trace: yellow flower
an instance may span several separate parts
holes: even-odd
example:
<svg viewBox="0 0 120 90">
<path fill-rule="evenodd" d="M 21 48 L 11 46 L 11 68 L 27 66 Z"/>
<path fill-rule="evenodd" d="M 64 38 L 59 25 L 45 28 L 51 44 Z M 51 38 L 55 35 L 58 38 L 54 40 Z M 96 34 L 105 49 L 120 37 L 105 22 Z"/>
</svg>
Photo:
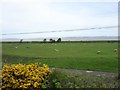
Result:
<svg viewBox="0 0 120 90">
<path fill-rule="evenodd" d="M 36 88 L 40 87 L 41 83 L 45 80 L 47 75 L 50 75 L 48 74 L 52 71 L 50 71 L 48 65 L 44 64 L 43 65 L 42 69 L 39 65 L 35 64 L 31 64 L 27 65 L 23 64 L 13 64 L 11 65 L 4 65 L 2 69 L 2 83 L 3 81 L 2 86 L 2 88 L 29 88 L 29 86 Z"/>
<path fill-rule="evenodd" d="M 40 85 L 36 82 L 35 81 L 34 86 L 35 88 L 39 86 Z"/>
</svg>

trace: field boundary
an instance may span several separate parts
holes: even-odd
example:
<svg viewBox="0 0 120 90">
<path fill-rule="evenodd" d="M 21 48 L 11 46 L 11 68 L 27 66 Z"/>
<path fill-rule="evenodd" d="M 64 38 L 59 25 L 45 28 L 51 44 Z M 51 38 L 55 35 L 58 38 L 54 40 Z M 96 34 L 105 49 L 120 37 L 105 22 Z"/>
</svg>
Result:
<svg viewBox="0 0 120 90">
<path fill-rule="evenodd" d="M 100 76 L 106 76 L 117 77 L 118 75 L 118 73 L 106 72 L 95 71 L 83 70 L 72 69 L 64 68 L 58 68 L 50 67 L 51 70 L 57 70 L 62 71 L 69 72 L 77 74 L 84 74 L 82 75 L 86 74 Z"/>
</svg>

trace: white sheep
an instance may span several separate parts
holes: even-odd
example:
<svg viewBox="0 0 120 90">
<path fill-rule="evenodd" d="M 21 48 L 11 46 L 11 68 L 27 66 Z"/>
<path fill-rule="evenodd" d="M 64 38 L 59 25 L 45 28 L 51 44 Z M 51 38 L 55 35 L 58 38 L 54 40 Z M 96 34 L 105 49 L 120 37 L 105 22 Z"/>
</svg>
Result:
<svg viewBox="0 0 120 90">
<path fill-rule="evenodd" d="M 97 54 L 100 54 L 101 52 L 102 51 L 97 51 Z"/>
<path fill-rule="evenodd" d="M 57 49 L 53 49 L 57 52 L 60 50 Z"/>
<path fill-rule="evenodd" d="M 114 52 L 117 52 L 118 50 L 119 49 L 114 49 Z"/>
</svg>

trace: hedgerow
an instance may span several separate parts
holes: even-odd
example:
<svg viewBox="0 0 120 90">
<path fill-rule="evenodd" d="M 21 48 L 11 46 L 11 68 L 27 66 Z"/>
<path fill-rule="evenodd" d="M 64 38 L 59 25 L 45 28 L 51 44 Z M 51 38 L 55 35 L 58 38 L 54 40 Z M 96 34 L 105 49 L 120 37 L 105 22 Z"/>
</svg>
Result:
<svg viewBox="0 0 120 90">
<path fill-rule="evenodd" d="M 30 89 L 37 88 L 41 88 L 42 84 L 49 75 L 50 75 L 51 71 L 49 69 L 48 65 L 43 64 L 43 66 L 41 67 L 37 64 L 27 64 L 29 65 L 23 64 L 13 64 L 9 65 L 4 65 L 2 69 L 2 89 L 10 88 L 14 89 L 19 88 L 23 88 Z"/>
</svg>

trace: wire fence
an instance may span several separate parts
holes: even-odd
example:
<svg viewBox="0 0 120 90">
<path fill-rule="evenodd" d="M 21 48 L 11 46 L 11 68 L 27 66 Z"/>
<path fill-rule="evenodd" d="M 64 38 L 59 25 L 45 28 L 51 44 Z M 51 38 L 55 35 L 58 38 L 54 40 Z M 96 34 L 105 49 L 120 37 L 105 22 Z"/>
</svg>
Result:
<svg viewBox="0 0 120 90">
<path fill-rule="evenodd" d="M 90 30 L 103 29 L 116 28 L 120 27 L 118 26 L 105 26 L 103 27 L 94 27 L 86 28 L 76 29 L 62 30 L 57 30 L 47 31 L 33 32 L 27 32 L 21 33 L 23 32 L 19 33 L 6 33 L 0 34 L 1 35 L 15 35 L 28 34 L 35 34 L 44 33 L 48 33 L 61 32 L 65 32 L 78 31 L 86 30 Z"/>
</svg>

